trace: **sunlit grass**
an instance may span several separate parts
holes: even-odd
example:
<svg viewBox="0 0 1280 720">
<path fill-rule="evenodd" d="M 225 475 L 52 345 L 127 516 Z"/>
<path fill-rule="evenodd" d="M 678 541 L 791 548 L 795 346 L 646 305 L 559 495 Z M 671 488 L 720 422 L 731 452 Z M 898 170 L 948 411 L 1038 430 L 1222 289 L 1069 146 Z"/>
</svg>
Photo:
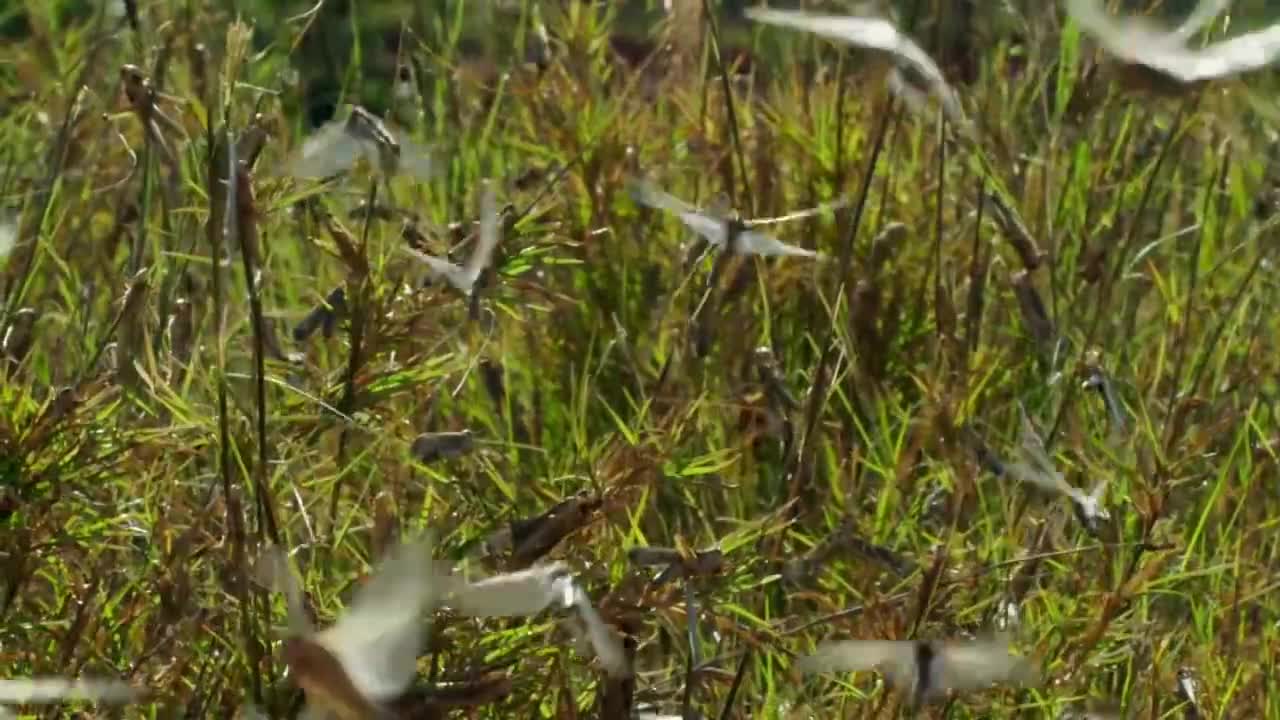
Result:
<svg viewBox="0 0 1280 720">
<path fill-rule="evenodd" d="M 0 104 L 0 223 L 16 228 L 0 283 L 0 676 L 114 676 L 151 691 L 143 716 L 225 717 L 248 701 L 286 718 L 301 699 L 278 653 L 285 606 L 245 574 L 267 541 L 291 549 L 321 626 L 340 616 L 389 537 L 432 531 L 438 556 L 487 576 L 538 561 L 563 560 L 607 623 L 635 640 L 635 699 L 677 715 L 686 704 L 709 717 L 888 717 L 896 700 L 874 675 L 795 676 L 794 661 L 825 639 L 947 638 L 996 626 L 1016 606 L 1015 649 L 1037 660 L 1047 681 L 1035 689 L 983 691 L 925 711 L 931 718 L 1054 717 L 1088 699 L 1118 702 L 1134 717 L 1183 717 L 1177 673 L 1191 670 L 1204 717 L 1280 717 L 1275 693 L 1276 637 L 1275 199 L 1272 120 L 1256 107 L 1270 79 L 1235 81 L 1176 98 L 1137 95 L 1113 83 L 1109 65 L 1056 9 L 1040 8 L 1014 36 L 1007 17 L 975 16 L 977 76 L 956 89 L 976 128 L 973 142 L 893 101 L 879 65 L 820 39 L 727 19 L 645 62 L 623 62 L 618 37 L 638 38 L 633 10 L 577 3 L 489 9 L 446 1 L 383 17 L 381 10 L 315 20 L 270 8 L 234 27 L 223 6 L 143 4 L 143 35 L 105 29 L 98 18 L 31 4 L 28 36 L 0 48 L 0 71 L 14 99 Z M 595 717 L 621 692 L 555 617 L 483 619 L 437 612 L 418 669 L 422 689 L 509 674 L 510 693 L 477 703 L 476 717 Z M 372 197 L 417 218 L 370 219 L 354 209 L 371 196 L 367 167 L 323 186 L 284 173 L 314 124 L 304 88 L 379 112 L 386 107 L 401 23 L 423 106 L 420 123 L 395 130 L 433 153 L 433 178 L 391 177 Z M 850 198 L 841 210 L 767 228 L 783 242 L 824 253 L 830 262 L 719 255 L 673 218 L 635 204 L 626 188 L 637 177 L 704 209 L 722 203 L 753 219 Z M 1006 463 L 1017 456 L 1020 402 L 1034 419 L 1065 482 L 1088 492 L 1104 477 L 1109 517 L 1091 537 L 1064 501 L 983 467 L 978 442 Z M 421 272 L 403 246 L 463 264 L 474 246 L 483 179 L 495 188 L 502 238 L 470 299 Z M 173 136 L 175 175 L 119 89 L 123 63 L 144 69 L 190 140 Z M 626 553 L 638 545 L 724 551 L 723 571 L 659 584 Z M 239 135 L 258 112 L 273 130 L 267 143 L 228 209 L 226 129 Z M 473 449 L 424 465 L 410 450 L 420 434 L 470 430 Z M 289 331 L 338 287 L 348 300 L 333 329 L 295 343 Z M 959 22 L 951 3 L 920 3 L 916 38 L 928 50 L 934 24 Z M 786 407 L 758 367 L 756 348 L 767 345 L 796 408 Z M 535 21 L 545 22 L 555 52 L 548 62 L 528 54 Z M 1096 369 L 1109 379 L 1124 427 L 1099 391 L 1081 386 Z M 142 267 L 149 292 L 125 308 L 126 285 Z M 738 51 L 752 53 L 753 73 L 725 76 Z M 1043 254 L 1036 260 L 1014 246 L 1019 224 Z M 273 323 L 285 354 L 272 351 L 257 320 Z M 1017 222 L 999 216 L 990 194 L 1003 198 Z M 511 548 L 484 557 L 498 537 Z"/>
</svg>

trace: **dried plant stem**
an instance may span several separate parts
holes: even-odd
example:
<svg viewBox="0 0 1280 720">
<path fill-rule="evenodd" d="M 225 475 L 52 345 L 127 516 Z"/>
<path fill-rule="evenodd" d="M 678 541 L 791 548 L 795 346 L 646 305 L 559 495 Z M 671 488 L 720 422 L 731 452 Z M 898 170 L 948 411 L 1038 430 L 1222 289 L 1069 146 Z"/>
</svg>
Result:
<svg viewBox="0 0 1280 720">
<path fill-rule="evenodd" d="M 350 347 L 344 383 L 343 395 L 338 406 L 341 413 L 349 416 L 354 406 L 356 392 L 355 381 L 362 361 L 362 357 L 368 299 L 369 278 L 365 276 L 353 278 L 354 285 L 348 293 L 348 301 L 350 324 Z M 350 425 L 344 422 L 338 439 L 337 460 L 339 475 L 334 484 L 330 499 L 329 516 L 336 528 L 338 520 L 337 510 L 346 475 L 342 471 L 346 462 L 346 454 Z M 367 253 L 369 234 L 372 224 L 373 214 L 366 214 L 359 251 L 367 267 Z M 379 183 L 375 177 L 371 181 L 366 207 L 375 207 Z"/>
</svg>

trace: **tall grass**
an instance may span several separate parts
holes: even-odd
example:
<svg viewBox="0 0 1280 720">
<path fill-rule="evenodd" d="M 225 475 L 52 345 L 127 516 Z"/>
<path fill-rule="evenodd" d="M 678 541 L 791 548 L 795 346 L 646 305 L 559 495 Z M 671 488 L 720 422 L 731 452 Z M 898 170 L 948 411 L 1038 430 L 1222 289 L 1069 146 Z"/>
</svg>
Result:
<svg viewBox="0 0 1280 720">
<path fill-rule="evenodd" d="M 1205 717 L 1278 718 L 1276 595 L 1276 179 L 1266 74 L 1173 98 L 1137 95 L 1112 82 L 1111 67 L 1048 5 L 1014 23 L 1004 10 L 978 8 L 973 38 L 939 53 L 950 68 L 976 68 L 961 94 L 979 132 L 967 143 L 935 116 L 908 113 L 887 94 L 879 64 L 800 34 L 760 29 L 723 14 L 664 51 L 669 24 L 641 28 L 611 4 L 537 3 L 507 9 L 454 1 L 370 9 L 324 2 L 315 16 L 217 3 L 143 4 L 139 26 L 54 3 L 25 5 L 27 34 L 0 49 L 0 203 L 17 217 L 18 243 L 3 264 L 0 377 L 0 674 L 108 672 L 153 689 L 147 717 L 226 717 L 250 699 L 282 717 L 299 699 L 273 650 L 284 606 L 252 581 L 248 566 L 268 540 L 293 548 L 317 616 L 334 618 L 389 531 L 432 530 L 442 556 L 496 571 L 546 557 L 567 561 L 605 617 L 635 644 L 634 701 L 718 717 L 884 717 L 896 701 L 871 675 L 793 679 L 792 660 L 826 637 L 947 637 L 988 628 L 1017 608 L 1016 645 L 1044 668 L 1042 687 L 965 695 L 929 717 L 1053 717 L 1087 698 L 1115 700 L 1139 717 L 1182 716 L 1178 670 L 1195 675 Z M 471 621 L 440 612 L 419 670 L 428 690 L 506 673 L 510 692 L 476 701 L 475 716 L 599 717 L 628 691 L 608 681 L 553 620 Z M 398 50 L 415 65 L 424 116 L 408 137 L 435 148 L 440 171 L 430 183 L 398 177 L 373 194 L 363 173 L 320 187 L 280 173 L 329 102 L 384 108 Z M 846 209 L 774 228 L 784 241 L 832 255 L 833 263 L 708 255 L 675 220 L 631 202 L 625 184 L 638 176 L 705 207 L 722 196 L 749 218 L 777 215 L 847 195 Z M 403 261 L 401 221 L 353 211 L 364 200 L 410 212 L 429 252 L 467 257 L 481 179 L 494 178 L 507 227 L 475 306 Z M 975 447 L 1006 457 L 1018 444 L 1018 402 L 1037 420 L 1067 480 L 1085 488 L 1106 477 L 1112 519 L 1092 538 L 1061 503 L 989 473 Z M 187 134 L 176 138 L 175 206 L 166 195 L 171 173 L 119 91 L 121 64 L 142 66 Z M 724 552 L 723 572 L 658 584 L 626 555 L 640 544 Z M 544 549 L 485 553 L 485 543 L 581 493 Z M 409 453 L 419 434 L 466 429 L 477 438 L 474 453 L 425 465 Z M 348 298 L 334 330 L 294 343 L 287 332 L 338 286 Z M 226 182 L 255 111 L 275 130 L 242 182 Z M 956 19 L 954 4 L 920 2 L 914 16 L 921 40 Z M 1111 381 L 1125 427 L 1083 381 L 1096 369 Z M 767 346 L 795 406 L 780 401 L 754 351 Z M 539 17 L 553 40 L 549 62 L 524 53 Z M 1018 252 L 1022 232 L 1043 254 Z"/>
</svg>

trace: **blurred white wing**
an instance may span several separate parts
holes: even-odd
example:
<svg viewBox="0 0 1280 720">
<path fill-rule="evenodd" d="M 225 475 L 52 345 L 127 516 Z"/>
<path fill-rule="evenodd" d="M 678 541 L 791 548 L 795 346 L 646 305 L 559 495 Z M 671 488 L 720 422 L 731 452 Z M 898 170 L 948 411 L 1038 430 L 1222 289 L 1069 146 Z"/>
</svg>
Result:
<svg viewBox="0 0 1280 720">
<path fill-rule="evenodd" d="M 267 587 L 283 593 L 286 599 L 289 633 L 297 635 L 309 633 L 313 630 L 305 610 L 303 599 L 303 593 L 300 581 L 290 564 L 287 555 L 283 549 L 270 544 L 264 550 L 257 569 L 258 581 Z"/>
<path fill-rule="evenodd" d="M 1171 35 L 1144 19 L 1135 17 L 1120 19 L 1109 15 L 1098 0 L 1066 0 L 1067 13 L 1085 33 L 1091 36 L 1109 52 L 1124 58 L 1136 60 L 1139 55 L 1156 47 L 1174 47 L 1178 45 Z"/>
<path fill-rule="evenodd" d="M 1048 476 L 1061 476 L 1056 471 L 1055 465 L 1048 454 L 1042 439 L 1024 408 L 1019 403 L 1020 425 L 1020 441 L 1019 450 L 1022 457 L 1025 462 L 1038 469 Z"/>
<path fill-rule="evenodd" d="M 468 293 L 470 289 L 463 280 L 465 273 L 463 268 L 443 258 L 427 254 L 408 247 L 403 247 L 402 250 L 429 267 L 432 272 L 443 277 L 460 290 Z"/>
<path fill-rule="evenodd" d="M 837 41 L 893 54 L 901 54 L 912 62 L 928 66 L 933 65 L 932 60 L 920 50 L 916 50 L 924 58 L 910 58 L 906 57 L 914 43 L 902 35 L 892 23 L 881 17 L 848 15 L 842 16 L 810 13 L 806 12 L 760 8 L 749 8 L 745 13 L 748 18 L 758 22 L 804 31 Z"/>
<path fill-rule="evenodd" d="M 723 221 L 701 212 L 689 204 L 642 181 L 634 181 L 631 185 L 631 195 L 637 203 L 676 214 L 685 225 L 719 248 L 725 248 L 727 231 Z"/>
<path fill-rule="evenodd" d="M 599 615 L 584 592 L 579 588 L 575 588 L 575 605 L 583 621 L 591 645 L 609 677 L 622 678 L 632 675 L 624 647 L 618 637 Z"/>
<path fill-rule="evenodd" d="M 813 14 L 807 12 L 751 8 L 746 11 L 747 17 L 758 22 L 809 32 L 831 40 L 888 53 L 912 67 L 936 92 L 953 118 L 964 120 L 958 101 L 941 70 L 929 55 L 925 52 L 909 37 L 903 34 L 887 19 L 871 16 L 844 16 Z"/>
<path fill-rule="evenodd" d="M 963 691 L 984 688 L 994 684 L 1021 685 L 1035 682 L 1038 674 L 1027 659 L 1011 654 L 1007 643 L 1000 638 L 967 642 L 958 641 L 939 644 L 940 652 L 936 662 L 936 688 Z"/>
<path fill-rule="evenodd" d="M 1222 14 L 1233 0 L 1203 0 L 1181 25 L 1171 33 L 1171 39 L 1185 42 L 1192 36 L 1215 18 Z"/>
<path fill-rule="evenodd" d="M 721 249 L 725 247 L 727 234 L 725 224 L 722 220 L 697 212 L 685 212 L 678 216 L 683 224 L 704 238 L 713 245 Z"/>
<path fill-rule="evenodd" d="M 0 221 L 0 261 L 3 261 L 11 252 L 16 244 L 17 233 L 16 226 L 12 223 L 5 221 Z"/>
<path fill-rule="evenodd" d="M 395 548 L 358 592 L 347 612 L 330 628 L 315 635 L 314 640 L 325 647 L 340 661 L 355 687 L 367 698 L 376 702 L 392 699 L 403 693 L 417 673 L 417 659 L 422 643 L 423 627 L 422 612 L 435 606 L 437 591 L 429 541 L 421 540 Z"/>
<path fill-rule="evenodd" d="M 697 212 L 695 207 L 655 187 L 650 183 L 639 180 L 633 180 L 629 185 L 630 194 L 634 201 L 652 208 L 660 209 L 677 214 L 682 214 L 688 212 Z"/>
<path fill-rule="evenodd" d="M 1243 35 L 1198 51 L 1185 46 L 1186 39 L 1221 11 L 1215 9 L 1215 0 L 1206 0 L 1180 28 L 1171 32 L 1162 30 L 1141 18 L 1115 18 L 1107 14 L 1098 0 L 1067 0 L 1067 13 L 1108 52 L 1127 62 L 1143 64 L 1160 71 L 1184 83 L 1191 83 L 1260 68 L 1275 61 L 1280 54 L 1280 26 L 1275 26 Z"/>
<path fill-rule="evenodd" d="M 1102 501 L 1108 482 L 1108 478 L 1102 478 L 1088 494 L 1083 493 L 1080 489 L 1072 488 L 1076 491 L 1073 496 L 1081 508 L 1082 512 L 1086 518 L 1096 518 L 1106 520 L 1110 520 L 1110 512 L 1103 506 Z"/>
<path fill-rule="evenodd" d="M 495 195 L 491 184 L 486 182 L 481 201 L 481 212 L 479 233 L 475 247 L 465 267 L 464 277 L 468 285 L 473 285 L 483 270 L 490 262 L 493 252 L 500 240 L 500 226 Z"/>
<path fill-rule="evenodd" d="M 755 254 L 763 256 L 787 256 L 813 258 L 821 257 L 816 252 L 782 242 L 770 235 L 752 230 L 746 230 L 739 233 L 735 241 L 741 254 Z"/>
<path fill-rule="evenodd" d="M 1271 27 L 1242 35 L 1207 47 L 1200 52 L 1188 51 L 1181 57 L 1172 62 L 1188 82 L 1255 70 L 1273 64 L 1280 56 L 1280 24 Z M 1170 73 L 1175 71 L 1171 68 L 1166 68 Z"/>
<path fill-rule="evenodd" d="M 421 181 L 429 181 L 435 174 L 435 166 L 430 149 L 419 145 L 398 133 L 395 138 L 400 147 L 399 171 Z"/>
<path fill-rule="evenodd" d="M 0 679 L 0 702 L 12 704 L 42 704 L 57 703 L 69 700 L 86 700 L 110 703 L 126 703 L 138 699 L 141 693 L 135 688 L 123 682 L 114 680 L 87 678 L 38 677 L 34 678 Z"/>
<path fill-rule="evenodd" d="M 537 614 L 552 604 L 558 602 L 566 608 L 574 603 L 574 587 L 563 563 L 554 563 L 513 573 L 497 575 L 472 583 L 461 583 L 453 587 L 447 601 L 450 606 L 460 614 L 472 617 L 500 617 L 523 616 Z"/>
<path fill-rule="evenodd" d="M 799 660 L 796 666 L 802 673 L 839 672 L 849 672 L 879 670 L 885 673 L 892 683 L 905 686 L 910 684 L 910 679 L 915 671 L 914 643 L 907 641 L 882 641 L 850 640 L 823 643 L 817 647 L 814 653 Z"/>
<path fill-rule="evenodd" d="M 298 155 L 289 167 L 289 173 L 296 177 L 307 178 L 323 178 L 351 168 L 359 157 L 367 155 L 370 151 L 365 142 L 353 137 L 346 131 L 346 121 L 334 120 L 319 129 L 305 141 Z"/>
<path fill-rule="evenodd" d="M 1051 493 L 1071 495 L 1074 488 L 1066 482 L 1061 473 L 1056 472 L 1048 472 L 1024 462 L 1013 461 L 1004 463 L 1005 472 L 1016 480 L 1033 485 Z"/>
</svg>

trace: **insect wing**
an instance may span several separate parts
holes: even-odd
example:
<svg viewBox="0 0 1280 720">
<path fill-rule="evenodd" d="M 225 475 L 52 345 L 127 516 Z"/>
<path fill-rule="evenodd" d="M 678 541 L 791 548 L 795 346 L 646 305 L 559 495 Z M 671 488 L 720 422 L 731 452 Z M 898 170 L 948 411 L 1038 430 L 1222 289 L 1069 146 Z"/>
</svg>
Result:
<svg viewBox="0 0 1280 720">
<path fill-rule="evenodd" d="M 1036 673 L 1029 662 L 1024 658 L 1010 654 L 1007 643 L 997 640 L 983 640 L 981 641 L 944 643 L 936 662 L 937 688 L 960 691 L 981 689 L 995 684 L 1024 685 L 1035 681 Z"/>
<path fill-rule="evenodd" d="M 32 678 L 0 679 L 0 702 L 15 704 L 42 704 L 57 703 L 69 700 L 88 700 L 112 703 L 126 703 L 137 699 L 140 694 L 138 690 L 121 681 L 86 678 L 38 677 Z"/>
<path fill-rule="evenodd" d="M 736 241 L 740 252 L 744 254 L 755 254 L 763 256 L 785 256 L 815 258 L 820 256 L 816 252 L 782 242 L 770 235 L 752 230 L 745 230 L 738 234 Z"/>
<path fill-rule="evenodd" d="M 333 121 L 324 126 L 305 141 L 299 154 L 290 167 L 289 172 L 296 177 L 305 178 L 323 178 L 351 169 L 357 159 L 368 154 L 365 142 L 350 135 L 347 130 L 345 121 Z"/>
<path fill-rule="evenodd" d="M 801 659 L 797 664 L 797 669 L 804 673 L 845 672 L 880 670 L 895 684 L 907 684 L 914 671 L 914 643 L 902 641 L 850 640 L 829 642 L 819 645 L 814 653 Z"/>
<path fill-rule="evenodd" d="M 464 269 L 445 259 L 418 251 L 412 248 L 406 247 L 402 250 L 428 266 L 432 272 L 447 278 L 451 278 L 459 277 L 464 273 Z"/>
<path fill-rule="evenodd" d="M 513 573 L 493 576 L 474 583 L 462 583 L 453 588 L 448 603 L 461 614 L 473 617 L 505 617 L 535 615 L 557 601 L 566 606 L 573 603 L 572 584 L 568 580 L 565 567 L 558 562 Z"/>
<path fill-rule="evenodd" d="M 359 591 L 346 614 L 332 627 L 316 635 L 315 640 L 339 659 L 355 687 L 367 698 L 379 702 L 399 697 L 417 673 L 416 661 L 422 645 L 423 626 L 420 617 L 423 610 L 434 606 L 439 588 L 435 581 L 429 541 L 421 540 L 397 547 Z"/>
<path fill-rule="evenodd" d="M 473 284 L 490 261 L 494 250 L 500 241 L 500 224 L 496 204 L 496 198 L 491 185 L 486 182 L 481 201 L 481 211 L 479 233 L 476 246 L 469 259 L 465 271 L 466 278 Z"/>
<path fill-rule="evenodd" d="M 590 643 L 601 663 L 610 677 L 619 678 L 630 676 L 631 672 L 624 647 L 616 635 L 603 620 L 583 591 L 575 587 L 574 603 L 585 626 Z"/>
</svg>

